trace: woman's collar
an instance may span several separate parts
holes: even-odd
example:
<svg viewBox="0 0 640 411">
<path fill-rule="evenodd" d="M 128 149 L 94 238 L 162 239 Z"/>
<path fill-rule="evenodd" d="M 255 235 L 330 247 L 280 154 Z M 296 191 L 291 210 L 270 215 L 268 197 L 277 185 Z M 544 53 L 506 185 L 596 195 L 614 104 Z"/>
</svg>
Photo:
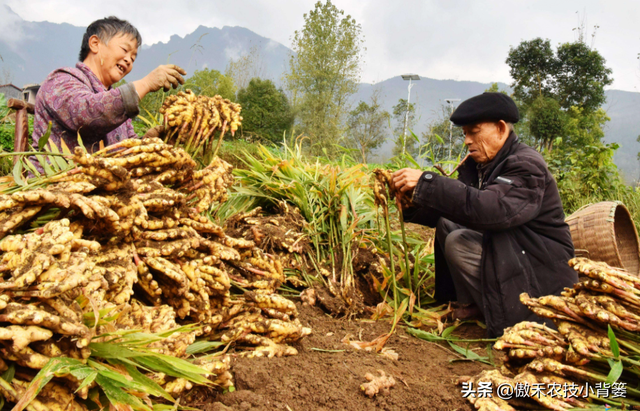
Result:
<svg viewBox="0 0 640 411">
<path fill-rule="evenodd" d="M 78 62 L 75 67 L 80 70 L 86 75 L 95 91 L 108 91 L 109 89 L 102 83 L 94 72 L 90 69 L 88 65 L 87 65 L 82 62 Z"/>
</svg>

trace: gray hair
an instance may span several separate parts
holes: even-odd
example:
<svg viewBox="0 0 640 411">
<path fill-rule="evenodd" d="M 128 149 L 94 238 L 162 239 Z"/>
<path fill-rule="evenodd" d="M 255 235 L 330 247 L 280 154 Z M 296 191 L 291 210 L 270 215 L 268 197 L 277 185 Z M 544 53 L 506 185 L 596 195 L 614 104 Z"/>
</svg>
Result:
<svg viewBox="0 0 640 411">
<path fill-rule="evenodd" d="M 506 123 L 508 128 L 509 132 L 514 132 L 514 124 L 509 122 Z"/>
<path fill-rule="evenodd" d="M 137 41 L 138 47 L 142 45 L 142 39 L 137 29 L 127 21 L 119 19 L 115 16 L 111 16 L 106 18 L 95 21 L 88 26 L 82 40 L 81 49 L 79 55 L 79 61 L 84 61 L 89 54 L 90 49 L 89 44 L 89 39 L 95 34 L 104 44 L 108 44 L 109 40 L 114 37 L 121 34 L 125 35 L 129 35 Z"/>
</svg>

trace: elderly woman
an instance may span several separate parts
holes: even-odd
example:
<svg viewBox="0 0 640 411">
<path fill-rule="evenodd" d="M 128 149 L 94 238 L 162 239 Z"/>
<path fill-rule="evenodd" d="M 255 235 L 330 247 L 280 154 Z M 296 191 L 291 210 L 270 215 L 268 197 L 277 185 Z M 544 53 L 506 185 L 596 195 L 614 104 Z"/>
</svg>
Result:
<svg viewBox="0 0 640 411">
<path fill-rule="evenodd" d="M 138 102 L 148 93 L 156 91 L 162 88 L 166 91 L 185 83 L 183 77 L 186 73 L 183 69 L 174 65 L 163 65 L 158 67 L 142 79 L 112 89 L 114 84 L 121 80 L 131 71 L 142 39 L 136 28 L 126 21 L 113 17 L 108 17 L 94 22 L 89 25 L 83 37 L 78 63 L 75 68 L 66 67 L 53 71 L 41 86 L 36 99 L 33 141 L 35 146 L 47 129 L 48 123 L 52 123 L 51 141 L 59 147 L 62 139 L 71 150 L 78 145 L 78 132 L 81 136 L 84 146 L 91 152 L 96 151 L 101 143 L 109 145 L 125 139 L 137 137 L 133 129 L 132 120 L 139 112 Z"/>
</svg>

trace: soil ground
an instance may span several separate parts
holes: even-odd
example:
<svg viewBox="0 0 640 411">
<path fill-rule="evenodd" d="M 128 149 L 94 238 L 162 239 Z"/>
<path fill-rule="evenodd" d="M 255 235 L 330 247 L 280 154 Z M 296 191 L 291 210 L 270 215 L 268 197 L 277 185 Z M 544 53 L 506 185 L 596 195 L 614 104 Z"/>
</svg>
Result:
<svg viewBox="0 0 640 411">
<path fill-rule="evenodd" d="M 338 320 L 326 314 L 318 307 L 303 306 L 297 303 L 303 325 L 311 327 L 314 333 L 296 345 L 299 355 L 281 358 L 256 358 L 252 359 L 236 358 L 232 366 L 237 391 L 217 395 L 208 399 L 207 404 L 189 404 L 207 411 L 240 410 L 319 410 L 473 410 L 460 393 L 460 387 L 455 384 L 460 375 L 475 375 L 488 366 L 479 363 L 463 361 L 450 362 L 458 357 L 442 346 L 412 337 L 401 328 L 389 339 L 386 346 L 399 354 L 399 360 L 393 360 L 376 353 L 357 350 L 341 341 L 348 335 L 353 340 L 369 341 L 389 331 L 389 321 L 352 320 Z M 378 369 L 396 378 L 396 384 L 387 395 L 380 394 L 372 398 L 366 397 L 360 388 L 366 373 L 376 373 Z M 461 331 L 466 338 L 482 338 L 483 330 L 476 326 L 465 325 Z M 478 347 L 478 351 L 482 356 L 483 347 Z"/>
<path fill-rule="evenodd" d="M 343 342 L 347 335 L 351 341 L 370 341 L 389 332 L 391 325 L 389 320 L 373 321 L 365 319 L 342 320 L 328 314 L 319 306 L 304 306 L 298 301 L 299 318 L 303 325 L 312 328 L 312 334 L 295 345 L 299 355 L 280 358 L 234 358 L 231 370 L 234 375 L 235 391 L 228 393 L 207 392 L 194 395 L 186 404 L 205 411 L 252 410 L 284 410 L 289 411 L 312 410 L 324 411 L 335 410 L 473 410 L 461 394 L 457 379 L 463 375 L 475 375 L 488 366 L 476 362 L 457 361 L 461 358 L 443 346 L 418 339 L 407 334 L 401 326 L 388 341 L 386 347 L 395 351 L 400 357 L 394 360 L 377 353 L 357 349 Z M 366 382 L 364 376 L 368 373 L 377 374 L 379 369 L 394 377 L 397 384 L 387 393 L 368 398 L 359 387 Z M 285 241 L 284 231 L 301 230 L 296 224 L 289 228 L 286 211 L 281 222 L 268 231 L 269 220 L 258 225 L 261 239 L 277 245 Z M 431 245 L 433 240 L 433 229 L 407 223 L 407 231 Z M 368 273 L 374 257 L 362 252 L 354 262 L 354 271 Z M 482 338 L 485 332 L 479 326 L 463 325 L 456 332 L 465 338 Z M 227 230 L 236 229 L 236 234 L 255 241 L 256 230 L 235 221 Z M 379 296 L 365 293 L 370 287 L 365 282 L 358 286 L 363 295 L 363 305 L 371 307 L 377 305 Z M 321 307 L 340 316 L 340 307 L 331 307 L 332 298 L 320 298 L 322 289 L 316 289 Z M 483 345 L 476 348 L 480 355 L 485 355 Z M 279 235 L 276 229 L 282 229 Z"/>
</svg>

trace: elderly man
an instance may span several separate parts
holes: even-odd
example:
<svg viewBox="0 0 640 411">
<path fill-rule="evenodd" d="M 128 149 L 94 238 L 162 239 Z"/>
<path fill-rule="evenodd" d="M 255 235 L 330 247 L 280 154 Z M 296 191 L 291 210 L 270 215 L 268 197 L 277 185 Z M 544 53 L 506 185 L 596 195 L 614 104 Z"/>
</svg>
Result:
<svg viewBox="0 0 640 411">
<path fill-rule="evenodd" d="M 404 212 L 406 221 L 436 227 L 436 299 L 440 301 L 458 301 L 459 307 L 453 314 L 460 319 L 483 313 L 489 335 L 500 336 L 504 328 L 525 320 L 542 321 L 519 302 L 519 294 L 526 292 L 533 296 L 556 294 L 577 282 L 577 273 L 566 264 L 575 254 L 568 226 L 564 221 L 564 214 L 556 183 L 543 158 L 537 151 L 518 141 L 512 125 L 519 120 L 519 113 L 512 99 L 502 93 L 485 93 L 464 101 L 451 116 L 451 122 L 462 127 L 470 156 L 458 169 L 458 181 L 429 172 L 405 168 L 394 173 L 393 182 L 398 190 L 412 195 L 413 205 Z"/>
</svg>

